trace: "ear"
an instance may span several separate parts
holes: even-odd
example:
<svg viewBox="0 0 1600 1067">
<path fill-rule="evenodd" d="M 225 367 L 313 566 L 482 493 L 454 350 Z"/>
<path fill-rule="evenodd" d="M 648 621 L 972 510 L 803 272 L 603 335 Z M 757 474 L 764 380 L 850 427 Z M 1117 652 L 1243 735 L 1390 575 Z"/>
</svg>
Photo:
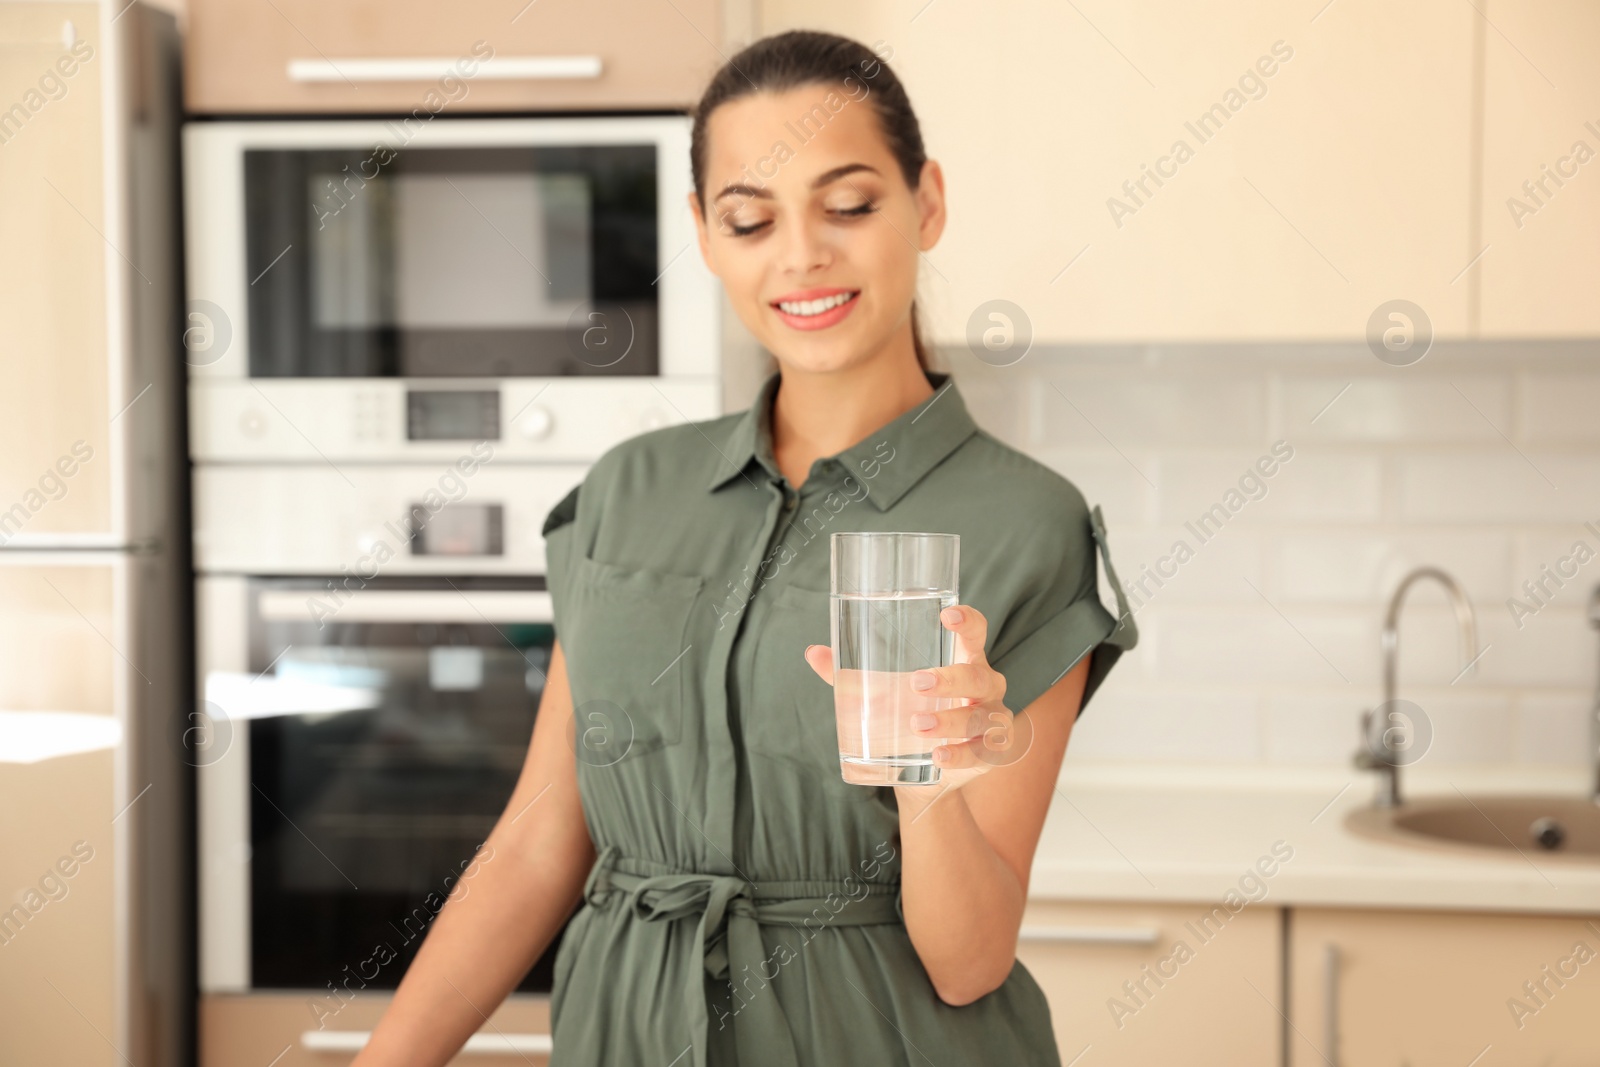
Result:
<svg viewBox="0 0 1600 1067">
<path fill-rule="evenodd" d="M 687 196 L 688 205 L 695 226 L 699 248 L 704 262 L 714 276 L 717 272 L 711 251 L 708 224 L 701 207 L 699 193 L 692 191 Z"/>
<path fill-rule="evenodd" d="M 929 159 L 924 162 L 918 188 L 915 197 L 919 213 L 919 249 L 925 252 L 933 248 L 941 237 L 946 219 L 945 190 L 942 169 L 936 161 Z"/>
</svg>

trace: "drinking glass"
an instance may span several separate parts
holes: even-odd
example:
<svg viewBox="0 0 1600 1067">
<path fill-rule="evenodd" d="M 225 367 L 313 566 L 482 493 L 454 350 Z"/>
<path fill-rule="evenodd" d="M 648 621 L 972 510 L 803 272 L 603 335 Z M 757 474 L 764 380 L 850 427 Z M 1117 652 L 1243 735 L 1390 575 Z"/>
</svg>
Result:
<svg viewBox="0 0 1600 1067">
<path fill-rule="evenodd" d="M 916 670 L 951 665 L 954 653 L 954 634 L 939 621 L 941 611 L 958 603 L 959 535 L 916 532 L 852 532 L 831 534 L 831 638 L 834 662 L 834 694 L 842 778 L 861 785 L 926 785 L 940 782 L 940 768 L 933 762 L 932 749 L 943 740 L 917 735 L 910 726 L 912 714 L 945 710 L 960 705 L 959 699 L 929 697 L 911 688 L 910 676 Z"/>
</svg>

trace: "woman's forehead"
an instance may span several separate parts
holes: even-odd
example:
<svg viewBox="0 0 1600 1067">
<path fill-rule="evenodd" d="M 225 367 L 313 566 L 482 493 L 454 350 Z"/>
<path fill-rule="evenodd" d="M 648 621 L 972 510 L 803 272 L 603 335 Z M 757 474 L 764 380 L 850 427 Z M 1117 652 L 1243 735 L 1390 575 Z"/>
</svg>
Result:
<svg viewBox="0 0 1600 1067">
<path fill-rule="evenodd" d="M 863 89 L 814 83 L 778 93 L 760 92 L 721 105 L 708 119 L 707 191 L 714 198 L 728 184 L 750 184 L 752 177 L 766 183 L 809 186 L 814 179 L 849 163 L 864 163 L 885 174 L 893 164 L 879 124 Z"/>
</svg>

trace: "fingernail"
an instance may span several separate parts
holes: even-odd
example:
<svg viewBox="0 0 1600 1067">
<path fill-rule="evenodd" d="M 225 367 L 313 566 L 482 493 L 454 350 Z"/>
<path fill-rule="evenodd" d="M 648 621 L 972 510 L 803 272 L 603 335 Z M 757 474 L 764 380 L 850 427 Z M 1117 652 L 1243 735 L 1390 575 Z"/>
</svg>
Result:
<svg viewBox="0 0 1600 1067">
<path fill-rule="evenodd" d="M 937 719 L 936 715 L 929 713 L 917 713 L 912 716 L 911 720 L 913 728 L 919 730 L 925 730 L 933 728 L 937 723 Z"/>
<path fill-rule="evenodd" d="M 927 671 L 918 671 L 913 673 L 911 680 L 911 687 L 915 690 L 926 690 L 932 688 L 935 684 L 936 680 L 933 674 Z"/>
<path fill-rule="evenodd" d="M 953 624 L 959 624 L 963 619 L 964 615 L 959 607 L 952 607 L 945 610 L 944 616 L 947 621 Z"/>
<path fill-rule="evenodd" d="M 934 751 L 934 760 L 938 763 L 948 763 L 950 758 L 949 749 L 945 746 L 937 746 Z"/>
</svg>

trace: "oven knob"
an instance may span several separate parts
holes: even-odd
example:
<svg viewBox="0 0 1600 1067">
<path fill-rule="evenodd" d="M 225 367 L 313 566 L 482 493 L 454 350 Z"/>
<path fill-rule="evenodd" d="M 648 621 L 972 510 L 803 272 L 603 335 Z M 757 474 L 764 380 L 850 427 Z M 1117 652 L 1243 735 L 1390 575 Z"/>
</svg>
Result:
<svg viewBox="0 0 1600 1067">
<path fill-rule="evenodd" d="M 659 408 L 650 408 L 641 416 L 640 421 L 642 428 L 646 430 L 654 430 L 668 425 L 668 420 L 665 414 Z"/>
<path fill-rule="evenodd" d="M 531 440 L 539 440 L 548 436 L 553 428 L 553 416 L 549 410 L 541 406 L 537 406 L 530 409 L 518 422 L 518 429 L 522 437 Z"/>
<path fill-rule="evenodd" d="M 260 411 L 254 408 L 249 408 L 244 411 L 240 417 L 239 424 L 241 430 L 247 437 L 258 438 L 265 433 L 267 426 L 266 420 Z"/>
</svg>

